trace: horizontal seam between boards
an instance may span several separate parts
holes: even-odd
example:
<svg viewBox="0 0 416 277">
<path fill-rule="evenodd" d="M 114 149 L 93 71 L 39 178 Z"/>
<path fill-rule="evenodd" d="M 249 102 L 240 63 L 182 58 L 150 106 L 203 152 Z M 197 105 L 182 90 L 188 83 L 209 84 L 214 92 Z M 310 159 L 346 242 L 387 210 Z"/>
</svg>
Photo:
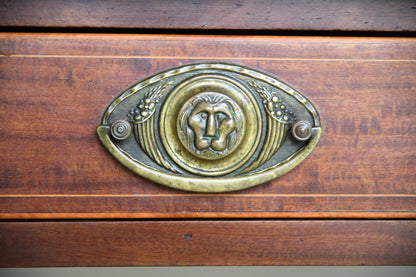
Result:
<svg viewBox="0 0 416 277">
<path fill-rule="evenodd" d="M 416 194 L 257 194 L 240 194 L 236 195 L 220 194 L 210 194 L 202 193 L 200 194 L 192 194 L 188 195 L 184 194 L 40 194 L 36 195 L 26 194 L 8 194 L 0 195 L 0 198 L 11 198 L 30 197 L 34 198 L 49 197 L 66 197 L 70 198 L 77 197 L 115 197 L 119 198 L 126 197 L 208 197 L 273 197 L 288 197 L 286 198 L 295 197 L 411 197 L 416 197 Z"/>
<path fill-rule="evenodd" d="M 43 55 L 31 54 L 0 54 L 0 57 L 4 57 L 8 58 L 12 57 L 19 58 L 84 58 L 107 59 L 199 59 L 222 60 L 265 60 L 288 61 L 317 61 L 340 62 L 411 62 L 409 63 L 416 62 L 416 60 L 400 59 L 360 59 L 338 58 L 284 58 L 262 57 L 223 57 L 201 56 L 196 57 L 194 56 L 128 56 L 122 55 L 118 56 L 114 55 L 61 55 L 53 54 L 49 55 L 41 54 Z"/>
</svg>

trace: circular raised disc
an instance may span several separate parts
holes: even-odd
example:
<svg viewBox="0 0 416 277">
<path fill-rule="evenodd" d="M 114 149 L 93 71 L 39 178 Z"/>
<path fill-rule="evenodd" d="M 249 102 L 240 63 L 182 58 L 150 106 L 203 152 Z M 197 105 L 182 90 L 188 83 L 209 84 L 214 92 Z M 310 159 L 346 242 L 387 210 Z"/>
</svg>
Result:
<svg viewBox="0 0 416 277">
<path fill-rule="evenodd" d="M 111 133 L 114 138 L 118 140 L 124 140 L 126 139 L 130 136 L 131 132 L 131 126 L 129 122 L 120 119 L 113 122 L 111 126 Z"/>
<path fill-rule="evenodd" d="M 186 80 L 173 89 L 166 100 L 160 114 L 160 131 L 162 143 L 170 157 L 181 167 L 194 174 L 208 176 L 219 176 L 227 174 L 241 167 L 254 153 L 260 141 L 262 126 L 261 113 L 256 101 L 249 91 L 236 80 L 219 74 L 205 74 Z"/>
<path fill-rule="evenodd" d="M 310 139 L 312 134 L 312 127 L 310 123 L 306 121 L 299 121 L 295 123 L 292 128 L 292 133 L 293 137 L 299 141 L 306 141 Z"/>
</svg>

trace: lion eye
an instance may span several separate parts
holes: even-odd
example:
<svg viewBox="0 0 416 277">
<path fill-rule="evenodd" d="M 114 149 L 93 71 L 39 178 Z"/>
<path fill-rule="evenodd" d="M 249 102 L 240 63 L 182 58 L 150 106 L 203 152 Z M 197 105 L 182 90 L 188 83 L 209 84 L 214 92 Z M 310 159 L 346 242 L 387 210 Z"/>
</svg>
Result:
<svg viewBox="0 0 416 277">
<path fill-rule="evenodd" d="M 201 112 L 200 114 L 199 112 L 200 117 L 204 119 L 207 118 L 207 114 L 205 112 Z"/>
<path fill-rule="evenodd" d="M 216 114 L 217 121 L 218 120 L 220 121 L 227 118 L 229 117 L 224 113 L 220 112 Z"/>
</svg>

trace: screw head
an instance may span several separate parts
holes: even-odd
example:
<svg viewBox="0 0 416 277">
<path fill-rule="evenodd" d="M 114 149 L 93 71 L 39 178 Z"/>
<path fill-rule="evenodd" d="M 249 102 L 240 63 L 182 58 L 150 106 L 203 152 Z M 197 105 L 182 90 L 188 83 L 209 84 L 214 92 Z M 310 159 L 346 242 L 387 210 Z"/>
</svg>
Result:
<svg viewBox="0 0 416 277">
<path fill-rule="evenodd" d="M 292 128 L 292 135 L 296 140 L 301 141 L 306 141 L 310 139 L 312 135 L 312 127 L 310 123 L 306 121 L 299 121 L 295 123 Z"/>
<path fill-rule="evenodd" d="M 112 137 L 118 140 L 124 140 L 128 138 L 130 136 L 131 132 L 131 127 L 130 123 L 125 120 L 120 120 L 122 119 L 114 121 L 111 125 L 111 129 L 110 127 Z"/>
</svg>

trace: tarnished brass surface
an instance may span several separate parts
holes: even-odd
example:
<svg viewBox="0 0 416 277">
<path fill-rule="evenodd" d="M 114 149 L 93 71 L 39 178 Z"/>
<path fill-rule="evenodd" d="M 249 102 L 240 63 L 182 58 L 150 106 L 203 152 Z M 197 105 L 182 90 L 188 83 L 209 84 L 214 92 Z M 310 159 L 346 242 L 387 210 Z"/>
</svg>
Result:
<svg viewBox="0 0 416 277">
<path fill-rule="evenodd" d="M 309 155 L 318 142 L 321 134 L 319 115 L 311 102 L 295 90 L 277 79 L 254 70 L 232 64 L 213 63 L 189 65 L 167 71 L 151 77 L 138 83 L 125 91 L 112 102 L 104 114 L 101 125 L 97 127 L 99 137 L 108 150 L 124 165 L 135 172 L 160 184 L 179 189 L 203 192 L 222 192 L 242 189 L 263 183 L 285 174 L 297 165 Z"/>
</svg>

